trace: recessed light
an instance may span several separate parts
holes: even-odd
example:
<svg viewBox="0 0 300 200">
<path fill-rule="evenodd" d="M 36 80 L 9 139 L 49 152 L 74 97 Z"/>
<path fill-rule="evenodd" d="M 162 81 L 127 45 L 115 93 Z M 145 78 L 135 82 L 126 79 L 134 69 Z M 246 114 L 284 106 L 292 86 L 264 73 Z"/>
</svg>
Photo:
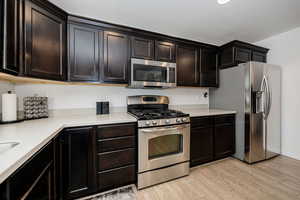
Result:
<svg viewBox="0 0 300 200">
<path fill-rule="evenodd" d="M 221 4 L 225 4 L 231 1 L 232 0 L 218 0 L 218 3 Z"/>
</svg>

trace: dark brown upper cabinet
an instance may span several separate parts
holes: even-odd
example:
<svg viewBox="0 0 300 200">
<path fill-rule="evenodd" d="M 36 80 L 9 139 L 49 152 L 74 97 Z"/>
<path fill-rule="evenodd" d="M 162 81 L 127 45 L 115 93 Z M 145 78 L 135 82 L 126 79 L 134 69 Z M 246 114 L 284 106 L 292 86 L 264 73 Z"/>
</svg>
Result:
<svg viewBox="0 0 300 200">
<path fill-rule="evenodd" d="M 69 24 L 68 30 L 69 42 L 69 65 L 68 76 L 70 81 L 85 81 L 98 82 L 100 79 L 100 67 L 102 63 L 103 51 L 103 31 L 96 28 L 91 27 L 84 25 L 79 25 Z"/>
<path fill-rule="evenodd" d="M 200 53 L 200 76 L 199 80 L 201 88 L 202 87 L 218 87 L 218 67 L 217 60 L 218 58 L 217 49 L 213 49 L 203 48 Z"/>
<path fill-rule="evenodd" d="M 266 63 L 267 61 L 267 57 L 266 53 L 259 52 L 257 51 L 253 51 L 252 54 L 252 61 L 262 62 Z"/>
<path fill-rule="evenodd" d="M 138 37 L 131 37 L 131 56 L 135 58 L 145 59 L 149 60 L 153 60 L 154 58 L 154 40 Z"/>
<path fill-rule="evenodd" d="M 236 40 L 231 42 L 220 47 L 220 66 L 219 66 L 221 69 L 236 66 L 241 63 L 252 61 L 266 62 L 267 58 L 268 49 L 254 45 Z"/>
<path fill-rule="evenodd" d="M 199 51 L 197 47 L 179 44 L 177 47 L 177 53 L 176 57 L 177 61 L 177 85 L 180 86 L 199 86 Z"/>
<path fill-rule="evenodd" d="M 22 6 L 22 1 L 18 0 L 2 0 L 0 3 L 0 31 L 0 61 L 1 65 L 0 67 L 0 71 L 11 74 L 15 75 L 19 74 L 21 62 L 20 57 L 21 59 L 20 52 L 20 46 L 21 40 L 20 33 L 20 29 L 22 17 L 20 14 L 19 10 Z"/>
<path fill-rule="evenodd" d="M 61 141 L 63 145 L 61 150 L 62 160 L 61 174 L 63 178 L 61 183 L 63 192 L 63 199 L 72 199 L 87 195 L 96 191 L 96 182 L 95 151 L 96 142 L 95 131 L 93 127 L 77 127 L 73 128 L 64 129 Z"/>
<path fill-rule="evenodd" d="M 155 44 L 155 60 L 167 62 L 176 62 L 176 47 L 175 43 L 163 41 L 156 41 Z"/>
<path fill-rule="evenodd" d="M 109 31 L 105 31 L 104 34 L 104 63 L 101 72 L 101 78 L 103 82 L 118 83 L 128 83 L 128 70 L 130 54 L 129 41 L 129 36 L 125 34 L 114 32 Z"/>
<path fill-rule="evenodd" d="M 47 1 L 36 0 L 32 1 L 25 1 L 25 14 L 24 12 L 25 20 L 25 74 L 32 77 L 60 80 L 65 80 L 66 62 L 66 23 L 66 14 L 58 8 L 55 7 Z"/>
</svg>

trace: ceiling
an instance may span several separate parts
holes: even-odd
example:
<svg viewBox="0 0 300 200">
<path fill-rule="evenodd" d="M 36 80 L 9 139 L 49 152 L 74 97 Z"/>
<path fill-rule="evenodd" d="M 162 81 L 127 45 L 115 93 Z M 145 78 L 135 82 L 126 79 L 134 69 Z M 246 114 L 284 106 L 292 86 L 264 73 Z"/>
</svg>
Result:
<svg viewBox="0 0 300 200">
<path fill-rule="evenodd" d="M 223 5 L 219 5 L 216 0 L 83 0 L 49 0 L 64 9 L 70 13 L 114 23 L 133 27 L 151 31 L 212 44 L 220 45 L 235 39 L 253 43 L 274 35 L 287 31 L 300 26 L 300 0 L 232 0 L 227 4 Z"/>
</svg>

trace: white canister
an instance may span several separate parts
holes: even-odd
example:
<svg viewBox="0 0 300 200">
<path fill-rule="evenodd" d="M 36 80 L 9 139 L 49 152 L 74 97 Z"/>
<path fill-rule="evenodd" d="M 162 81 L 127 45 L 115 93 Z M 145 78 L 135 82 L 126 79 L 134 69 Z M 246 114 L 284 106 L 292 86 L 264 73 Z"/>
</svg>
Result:
<svg viewBox="0 0 300 200">
<path fill-rule="evenodd" d="M 15 94 L 10 91 L 7 92 L 9 93 L 6 93 L 2 94 L 2 121 L 5 122 L 16 121 L 17 119 L 17 98 L 16 94 Z"/>
</svg>

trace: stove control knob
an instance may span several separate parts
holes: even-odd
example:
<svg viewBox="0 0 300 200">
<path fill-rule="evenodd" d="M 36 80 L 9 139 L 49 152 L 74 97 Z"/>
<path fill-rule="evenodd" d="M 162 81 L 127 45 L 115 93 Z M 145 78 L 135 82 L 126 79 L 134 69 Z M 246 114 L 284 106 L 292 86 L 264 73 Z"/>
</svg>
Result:
<svg viewBox="0 0 300 200">
<path fill-rule="evenodd" d="M 157 125 L 157 121 L 152 121 L 153 126 L 154 125 Z"/>
<path fill-rule="evenodd" d="M 170 124 L 170 120 L 166 120 L 165 122 L 166 124 Z"/>
<path fill-rule="evenodd" d="M 186 118 L 182 118 L 182 122 L 187 122 L 187 119 Z"/>
<path fill-rule="evenodd" d="M 182 119 L 178 118 L 176 120 L 177 123 L 181 123 L 182 121 Z"/>
<path fill-rule="evenodd" d="M 150 124 L 149 120 L 148 122 L 147 120 L 145 123 L 146 126 L 149 126 Z"/>
</svg>

